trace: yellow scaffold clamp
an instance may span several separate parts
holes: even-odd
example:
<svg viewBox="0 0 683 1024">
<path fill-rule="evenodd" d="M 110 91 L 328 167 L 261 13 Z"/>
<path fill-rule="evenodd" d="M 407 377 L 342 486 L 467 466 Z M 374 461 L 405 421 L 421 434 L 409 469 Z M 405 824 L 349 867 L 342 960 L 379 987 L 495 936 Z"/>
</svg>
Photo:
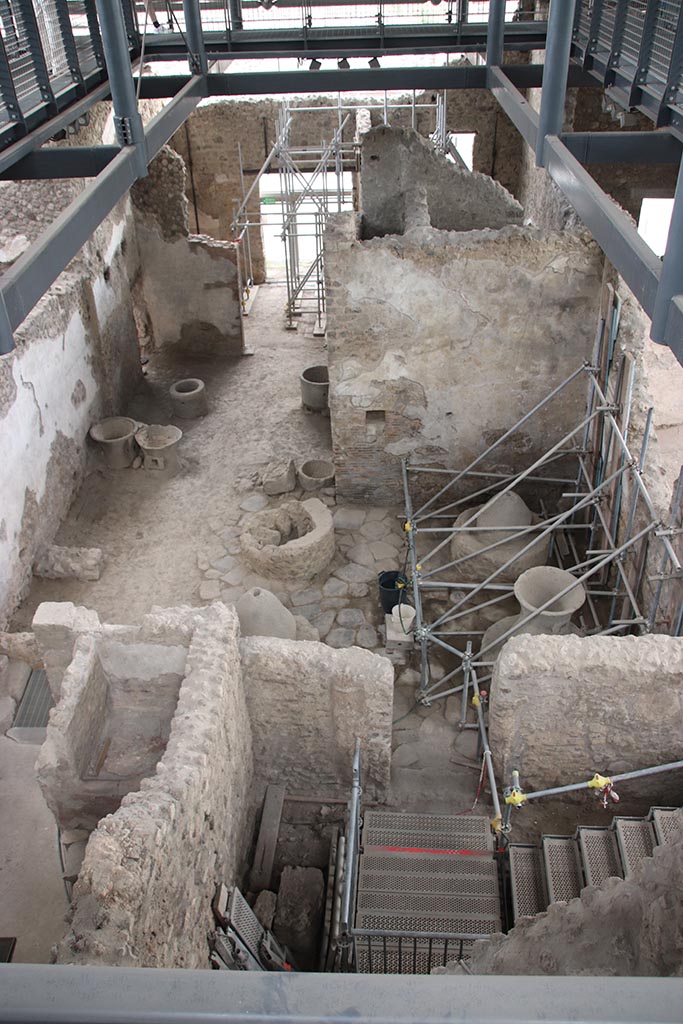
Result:
<svg viewBox="0 0 683 1024">
<path fill-rule="evenodd" d="M 588 788 L 601 790 L 611 785 L 611 778 L 602 776 L 596 772 L 592 778 L 588 783 Z"/>
<path fill-rule="evenodd" d="M 515 787 L 510 790 L 505 797 L 505 803 L 517 807 L 522 806 L 526 801 L 526 794 L 519 788 Z"/>
<path fill-rule="evenodd" d="M 407 520 L 404 525 L 404 531 L 409 533 L 412 529 L 412 524 L 410 520 Z"/>
<path fill-rule="evenodd" d="M 479 695 L 475 693 L 473 697 L 471 702 L 473 707 L 478 708 L 480 707 L 481 703 L 481 701 Z"/>
<path fill-rule="evenodd" d="M 588 788 L 597 790 L 596 796 L 605 810 L 608 808 L 610 802 L 615 803 L 619 803 L 619 796 L 614 789 L 612 779 L 596 773 L 593 777 L 587 784 Z"/>
<path fill-rule="evenodd" d="M 501 832 L 502 826 L 502 814 L 498 813 L 495 817 L 491 819 L 490 824 L 491 829 L 493 833 L 497 835 Z"/>
</svg>

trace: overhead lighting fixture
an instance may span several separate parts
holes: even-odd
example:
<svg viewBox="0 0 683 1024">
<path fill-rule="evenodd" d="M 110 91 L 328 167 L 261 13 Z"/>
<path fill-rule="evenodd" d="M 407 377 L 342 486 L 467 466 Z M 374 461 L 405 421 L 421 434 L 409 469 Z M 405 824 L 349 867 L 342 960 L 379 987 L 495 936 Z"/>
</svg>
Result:
<svg viewBox="0 0 683 1024">
<path fill-rule="evenodd" d="M 369 61 L 369 67 L 374 69 L 382 67 L 381 66 L 378 58 L 373 56 Z"/>
<path fill-rule="evenodd" d="M 338 60 L 338 69 L 343 70 L 348 70 L 350 67 L 348 60 L 344 56 Z"/>
<path fill-rule="evenodd" d="M 316 59 L 312 59 L 308 69 L 314 71 L 320 70 L 321 66 L 321 62 Z"/>
</svg>

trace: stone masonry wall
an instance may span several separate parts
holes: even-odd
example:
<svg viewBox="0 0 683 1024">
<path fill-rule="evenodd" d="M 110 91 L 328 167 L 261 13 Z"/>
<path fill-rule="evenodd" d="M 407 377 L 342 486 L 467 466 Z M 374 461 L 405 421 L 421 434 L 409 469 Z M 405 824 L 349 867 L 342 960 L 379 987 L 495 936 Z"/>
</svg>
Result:
<svg viewBox="0 0 683 1024">
<path fill-rule="evenodd" d="M 148 313 L 154 348 L 171 348 L 193 354 L 237 354 L 243 350 L 243 338 L 240 289 L 237 270 L 235 245 L 204 236 L 188 234 L 188 206 L 185 194 L 185 167 L 182 159 L 169 147 L 164 147 L 151 166 L 149 176 L 135 184 L 131 192 L 136 213 L 138 243 L 143 271 L 140 278 L 142 295 Z"/>
<path fill-rule="evenodd" d="M 511 226 L 500 231 L 444 232 L 418 227 L 402 235 L 359 241 L 356 218 L 344 214 L 332 217 L 326 238 L 327 324 L 331 419 L 337 491 L 347 499 L 387 504 L 402 501 L 401 458 L 409 455 L 423 465 L 460 466 L 479 454 L 588 357 L 592 349 L 602 273 L 602 253 L 585 237 L 571 234 L 544 237 L 532 230 Z M 506 468 L 522 455 L 526 465 L 579 421 L 586 402 L 583 388 L 568 389 L 499 455 Z"/>
<path fill-rule="evenodd" d="M 473 974 L 594 975 L 629 977 L 656 976 L 681 976 L 680 950 L 683 945 L 683 903 L 679 897 L 683 886 L 683 817 L 681 813 L 678 836 L 666 845 L 655 848 L 653 856 L 645 859 L 629 880 L 610 878 L 599 887 L 585 887 L 580 897 L 565 904 L 552 904 L 546 912 L 533 918 L 523 918 L 507 936 L 501 935 L 475 945 L 469 967 Z"/>
<path fill-rule="evenodd" d="M 183 683 L 166 750 L 153 776 L 142 781 L 139 791 L 126 795 L 117 811 L 103 819 L 89 841 L 74 893 L 74 912 L 69 933 L 59 947 L 58 962 L 138 966 L 208 968 L 207 934 L 213 926 L 211 902 L 217 881 L 235 884 L 241 873 L 248 835 L 252 773 L 251 733 L 240 675 L 237 616 L 233 610 L 216 604 L 203 611 L 177 610 L 151 616 L 147 629 L 165 631 L 170 641 L 194 626 Z"/>
<path fill-rule="evenodd" d="M 362 137 L 361 202 L 363 214 L 363 238 L 369 238 L 379 235 L 403 233 L 414 202 L 413 191 L 417 185 L 424 188 L 429 216 L 427 224 L 442 230 L 457 231 L 502 227 L 522 222 L 522 208 L 501 185 L 488 176 L 462 169 L 439 154 L 427 140 L 414 131 L 383 126 L 371 130 Z"/>
<path fill-rule="evenodd" d="M 245 100 L 213 100 L 201 103 L 171 141 L 171 145 L 183 158 L 188 169 L 186 186 L 191 230 L 211 235 L 217 239 L 232 240 L 230 227 L 234 205 L 240 202 L 242 194 L 239 169 L 238 142 L 241 147 L 246 189 L 250 186 L 274 143 L 280 103 L 276 98 Z M 473 156 L 475 171 L 492 175 L 516 195 L 523 144 L 514 127 L 490 93 L 486 89 L 456 90 L 447 92 L 447 125 L 450 131 L 476 134 Z M 289 97 L 291 106 L 329 106 L 332 110 L 311 111 L 294 116 L 291 129 L 292 146 L 318 146 L 331 138 L 338 126 L 337 96 Z M 265 280 L 265 267 L 259 231 L 250 232 L 255 282 Z M 416 128 L 424 137 L 435 130 L 435 113 L 433 109 L 417 108 Z M 406 128 L 411 126 L 411 110 L 407 107 L 390 110 L 389 124 Z M 370 103 L 381 107 L 383 97 L 360 98 L 355 95 L 344 97 L 344 102 L 365 106 Z M 344 142 L 354 141 L 355 118 L 351 117 L 343 135 Z M 416 95 L 417 104 L 435 102 L 436 94 L 429 92 Z M 261 207 L 256 194 L 248 210 L 256 221 Z M 392 93 L 389 100 L 410 105 L 410 96 Z M 382 123 L 382 110 L 372 109 L 372 124 Z"/>
<path fill-rule="evenodd" d="M 250 637 L 241 640 L 242 661 L 249 712 L 253 730 L 255 771 L 260 783 L 285 782 L 292 792 L 312 792 L 346 796 L 351 780 L 351 770 L 356 737 L 360 738 L 365 776 L 364 791 L 380 798 L 385 794 L 389 783 L 391 754 L 391 727 L 393 700 L 393 668 L 387 660 L 359 648 L 336 650 L 322 643 L 289 641 L 266 637 Z"/>
<path fill-rule="evenodd" d="M 659 635 L 628 637 L 522 636 L 513 638 L 504 645 L 495 668 L 491 688 L 489 736 L 499 778 L 508 782 L 512 769 L 520 769 L 523 788 L 529 791 L 587 780 L 595 773 L 612 775 L 681 759 L 681 737 L 683 733 L 683 639 Z M 620 813 L 636 814 L 654 804 L 683 803 L 683 772 L 678 771 L 626 782 L 615 787 L 621 796 Z"/>
</svg>

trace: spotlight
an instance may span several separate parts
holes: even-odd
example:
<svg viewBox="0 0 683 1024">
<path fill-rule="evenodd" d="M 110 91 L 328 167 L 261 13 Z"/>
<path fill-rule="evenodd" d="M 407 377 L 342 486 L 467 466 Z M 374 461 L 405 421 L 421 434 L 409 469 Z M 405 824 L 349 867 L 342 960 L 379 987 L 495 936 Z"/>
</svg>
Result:
<svg viewBox="0 0 683 1024">
<path fill-rule="evenodd" d="M 369 61 L 369 67 L 374 69 L 379 68 L 381 67 L 380 63 L 377 57 L 372 57 Z"/>
<path fill-rule="evenodd" d="M 348 70 L 350 67 L 348 60 L 344 56 L 338 60 L 338 69 L 343 70 Z"/>
<path fill-rule="evenodd" d="M 316 71 L 321 68 L 321 62 L 316 59 L 312 59 L 309 66 L 309 70 Z"/>
</svg>

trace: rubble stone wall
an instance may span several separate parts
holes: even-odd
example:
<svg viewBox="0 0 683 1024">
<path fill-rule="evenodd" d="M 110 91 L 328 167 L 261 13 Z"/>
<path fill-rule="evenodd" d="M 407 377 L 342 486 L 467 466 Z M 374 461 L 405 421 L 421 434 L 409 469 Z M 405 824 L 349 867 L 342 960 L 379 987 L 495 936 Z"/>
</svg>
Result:
<svg viewBox="0 0 683 1024">
<path fill-rule="evenodd" d="M 333 796 L 347 796 L 351 781 L 351 771 L 356 738 L 360 738 L 365 774 L 364 790 L 379 797 L 386 793 L 390 777 L 393 668 L 388 660 L 358 648 L 336 650 L 322 643 L 290 641 L 267 637 L 250 637 L 241 640 L 242 661 L 247 701 L 253 734 L 255 771 L 260 783 L 285 782 L 292 792 L 313 792 Z"/>
<path fill-rule="evenodd" d="M 510 639 L 504 646 L 495 667 L 490 700 L 490 742 L 500 780 L 510 781 L 512 769 L 520 769 L 523 788 L 528 791 L 586 781 L 595 773 L 608 776 L 680 760 L 683 729 L 683 639 L 660 635 L 619 637 L 536 636 L 524 635 Z M 683 803 L 683 770 L 628 781 L 616 786 L 621 798 L 620 813 L 635 814 L 651 806 Z"/>
<path fill-rule="evenodd" d="M 155 617 L 160 631 L 166 621 L 168 639 L 193 629 L 183 681 L 167 747 L 154 775 L 143 780 L 138 791 L 125 796 L 116 812 L 104 818 L 90 838 L 74 894 L 74 911 L 70 931 L 59 947 L 58 962 L 192 968 L 208 967 L 207 935 L 213 926 L 211 902 L 217 881 L 234 884 L 240 876 L 250 836 L 248 825 L 252 808 L 250 797 L 253 767 L 249 719 L 240 676 L 239 627 L 235 611 L 216 604 L 195 616 L 163 612 Z"/>
</svg>

